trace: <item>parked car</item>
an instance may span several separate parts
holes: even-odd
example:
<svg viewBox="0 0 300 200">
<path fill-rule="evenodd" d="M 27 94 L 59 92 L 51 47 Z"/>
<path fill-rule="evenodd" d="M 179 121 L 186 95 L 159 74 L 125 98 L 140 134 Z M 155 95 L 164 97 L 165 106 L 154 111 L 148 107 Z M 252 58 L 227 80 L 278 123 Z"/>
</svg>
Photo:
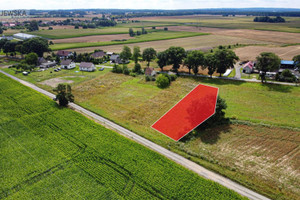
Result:
<svg viewBox="0 0 300 200">
<path fill-rule="evenodd" d="M 102 71 L 106 68 L 102 67 L 98 70 L 101 71 Z"/>
<path fill-rule="evenodd" d="M 22 74 L 24 75 L 28 75 L 29 73 L 25 71 L 23 71 Z"/>
</svg>

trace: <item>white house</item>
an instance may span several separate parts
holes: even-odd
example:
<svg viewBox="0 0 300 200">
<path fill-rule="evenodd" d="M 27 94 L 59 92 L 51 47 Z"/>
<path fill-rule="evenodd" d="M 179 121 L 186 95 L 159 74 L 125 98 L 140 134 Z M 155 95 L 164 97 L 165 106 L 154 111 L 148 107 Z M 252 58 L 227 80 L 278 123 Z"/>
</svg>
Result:
<svg viewBox="0 0 300 200">
<path fill-rule="evenodd" d="M 251 74 L 254 70 L 254 63 L 250 61 L 248 63 L 247 62 L 243 68 L 243 73 Z"/>
<path fill-rule="evenodd" d="M 39 36 L 24 33 L 17 33 L 12 35 L 14 36 L 12 37 L 23 40 L 34 38 L 34 37 L 38 37 Z"/>
<path fill-rule="evenodd" d="M 91 72 L 96 70 L 96 69 L 93 63 L 89 62 L 81 62 L 79 67 L 80 71 L 87 71 Z"/>
<path fill-rule="evenodd" d="M 61 63 L 61 68 L 64 69 L 71 69 L 75 68 L 75 63 L 71 61 L 73 60 L 69 59 L 65 59 L 67 60 L 62 60 Z"/>
</svg>

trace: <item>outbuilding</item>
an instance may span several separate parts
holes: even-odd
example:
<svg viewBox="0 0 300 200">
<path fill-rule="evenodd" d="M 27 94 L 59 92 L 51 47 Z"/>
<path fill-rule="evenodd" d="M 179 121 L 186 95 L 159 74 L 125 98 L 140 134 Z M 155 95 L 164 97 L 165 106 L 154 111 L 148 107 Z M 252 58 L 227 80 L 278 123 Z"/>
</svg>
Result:
<svg viewBox="0 0 300 200">
<path fill-rule="evenodd" d="M 93 63 L 89 62 L 81 62 L 79 67 L 80 71 L 86 71 L 91 72 L 96 70 L 96 69 Z"/>
<path fill-rule="evenodd" d="M 246 63 L 243 68 L 243 73 L 250 74 L 254 71 L 254 63 L 251 61 L 250 61 Z"/>
</svg>

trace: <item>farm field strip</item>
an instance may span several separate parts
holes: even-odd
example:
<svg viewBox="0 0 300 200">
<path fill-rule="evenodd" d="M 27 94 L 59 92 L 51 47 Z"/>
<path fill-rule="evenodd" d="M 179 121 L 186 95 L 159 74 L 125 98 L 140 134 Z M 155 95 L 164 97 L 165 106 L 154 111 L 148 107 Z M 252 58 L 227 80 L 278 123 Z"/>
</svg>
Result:
<svg viewBox="0 0 300 200">
<path fill-rule="evenodd" d="M 191 16 L 174 16 L 151 17 L 135 18 L 138 20 L 150 22 L 173 23 L 178 23 L 178 25 L 187 25 L 199 27 L 223 28 L 236 29 L 241 29 L 264 30 L 280 32 L 300 33 L 299 25 L 300 19 L 297 17 L 283 17 L 286 19 L 286 23 L 265 23 L 253 22 L 254 17 L 239 16 L 233 17 L 227 17 L 210 15 L 210 16 L 193 15 Z"/>
<path fill-rule="evenodd" d="M 190 37 L 208 35 L 208 33 L 202 33 L 184 32 L 164 31 L 160 31 L 158 32 L 154 32 L 143 35 L 137 36 L 133 38 L 126 41 L 117 41 L 99 42 L 79 43 L 64 43 L 51 45 L 51 49 L 54 50 L 68 49 L 77 48 L 89 47 L 102 46 L 106 46 L 113 45 L 138 43 L 142 42 L 157 41 L 174 39 L 181 38 L 186 38 Z"/>
<path fill-rule="evenodd" d="M 163 51 L 170 47 L 175 45 L 180 46 L 188 50 L 195 49 L 206 50 L 221 45 L 233 45 L 237 43 L 242 44 L 255 45 L 259 45 L 272 44 L 274 43 L 260 41 L 249 39 L 233 37 L 217 35 L 204 35 L 200 36 L 196 36 L 183 38 L 174 39 L 170 39 L 158 41 L 145 42 L 141 42 L 130 44 L 125 44 L 131 48 L 135 46 L 139 46 L 142 50 L 146 48 L 151 47 L 158 51 Z M 101 50 L 102 49 L 106 51 L 121 52 L 123 47 L 123 43 L 118 45 L 101 46 Z M 96 47 L 76 48 L 75 47 L 69 50 L 78 52 L 76 53 L 90 52 L 100 48 Z"/>
</svg>

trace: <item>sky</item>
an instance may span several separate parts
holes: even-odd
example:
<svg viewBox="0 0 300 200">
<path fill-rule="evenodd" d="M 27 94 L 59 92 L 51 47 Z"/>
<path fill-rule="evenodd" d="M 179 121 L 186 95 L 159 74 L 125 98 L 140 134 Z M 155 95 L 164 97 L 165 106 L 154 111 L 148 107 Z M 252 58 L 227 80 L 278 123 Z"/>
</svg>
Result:
<svg viewBox="0 0 300 200">
<path fill-rule="evenodd" d="M 241 8 L 256 7 L 279 8 L 300 8 L 300 0 L 249 0 L 245 1 L 239 0 L 45 0 L 1 0 L 0 5 L 0 10 L 17 9 L 72 9 L 95 8 L 106 8 L 129 9 L 186 9 L 209 8 Z"/>
</svg>

